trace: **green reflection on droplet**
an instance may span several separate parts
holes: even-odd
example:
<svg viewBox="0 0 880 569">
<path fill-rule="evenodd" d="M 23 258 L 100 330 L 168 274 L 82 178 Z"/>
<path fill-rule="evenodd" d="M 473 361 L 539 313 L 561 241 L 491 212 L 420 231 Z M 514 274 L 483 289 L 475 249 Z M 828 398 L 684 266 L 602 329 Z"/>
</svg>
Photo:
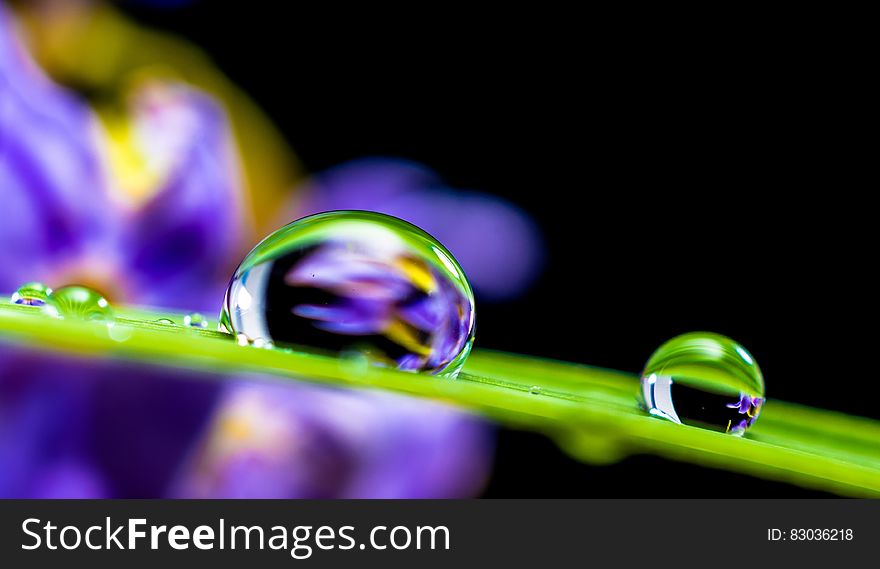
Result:
<svg viewBox="0 0 880 569">
<path fill-rule="evenodd" d="M 37 282 L 30 282 L 21 286 L 16 292 L 11 295 L 10 302 L 14 304 L 25 306 L 33 306 L 37 307 L 44 306 L 48 301 L 48 296 L 52 293 L 52 289 L 41 283 Z"/>
<path fill-rule="evenodd" d="M 74 285 L 64 287 L 53 292 L 49 295 L 48 302 L 44 308 L 46 312 L 54 317 L 101 321 L 113 319 L 114 313 L 107 300 L 99 292 L 83 286 Z"/>
</svg>

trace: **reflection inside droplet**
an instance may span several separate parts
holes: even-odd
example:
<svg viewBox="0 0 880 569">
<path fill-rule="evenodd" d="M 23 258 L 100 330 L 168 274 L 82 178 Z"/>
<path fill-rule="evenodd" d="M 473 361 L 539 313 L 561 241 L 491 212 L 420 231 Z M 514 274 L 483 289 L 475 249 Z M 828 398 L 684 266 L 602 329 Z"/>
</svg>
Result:
<svg viewBox="0 0 880 569">
<path fill-rule="evenodd" d="M 757 420 L 764 402 L 764 381 L 760 370 L 751 355 L 740 345 L 728 338 L 717 334 L 701 332 L 682 335 L 663 344 L 652 356 L 646 366 L 641 379 L 643 403 L 650 414 L 676 423 L 697 426 L 741 436 Z"/>
<path fill-rule="evenodd" d="M 309 217 L 282 228 L 259 244 L 239 266 L 227 291 L 219 328 L 230 333 L 338 356 L 355 352 L 364 355 L 372 364 L 455 376 L 471 349 L 474 331 L 474 303 L 471 288 L 454 258 L 438 242 L 418 228 L 390 216 L 364 212 L 333 212 Z"/>
<path fill-rule="evenodd" d="M 52 293 L 52 289 L 38 282 L 30 282 L 23 285 L 15 292 L 10 296 L 10 303 L 23 306 L 31 306 L 40 307 L 45 305 L 48 301 L 48 297 Z"/>
<path fill-rule="evenodd" d="M 107 300 L 95 290 L 82 286 L 73 285 L 64 287 L 54 291 L 49 295 L 47 304 L 42 308 L 46 313 L 57 318 L 68 318 L 84 320 L 94 320 L 103 321 L 110 320 L 114 317 L 114 313 Z"/>
</svg>

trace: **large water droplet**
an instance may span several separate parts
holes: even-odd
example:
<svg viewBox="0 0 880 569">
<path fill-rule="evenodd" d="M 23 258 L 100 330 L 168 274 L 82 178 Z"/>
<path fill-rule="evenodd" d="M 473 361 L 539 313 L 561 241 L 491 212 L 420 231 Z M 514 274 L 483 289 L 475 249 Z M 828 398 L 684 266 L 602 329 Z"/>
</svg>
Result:
<svg viewBox="0 0 880 569">
<path fill-rule="evenodd" d="M 11 295 L 10 302 L 14 304 L 26 306 L 44 306 L 48 301 L 48 296 L 52 293 L 52 289 L 38 282 L 30 282 L 21 286 L 16 292 Z"/>
<path fill-rule="evenodd" d="M 473 343 L 475 321 L 473 292 L 459 264 L 440 243 L 415 226 L 389 216 L 369 212 L 342 211 L 315 215 L 292 223 L 269 236 L 248 255 L 236 271 L 228 289 L 221 316 L 221 327 L 230 333 L 334 355 L 361 353 L 374 364 L 455 376 L 463 364 Z"/>
<path fill-rule="evenodd" d="M 753 357 L 740 345 L 729 338 L 714 333 L 699 332 L 681 335 L 663 344 L 650 358 L 641 376 L 642 394 L 646 408 L 651 414 L 679 423 L 740 435 L 758 419 L 765 398 L 763 376 Z"/>
<path fill-rule="evenodd" d="M 104 321 L 113 319 L 113 311 L 106 299 L 98 292 L 86 287 L 73 285 L 61 288 L 53 292 L 49 296 L 48 302 L 44 308 L 46 312 L 55 317 L 88 320 Z"/>
</svg>

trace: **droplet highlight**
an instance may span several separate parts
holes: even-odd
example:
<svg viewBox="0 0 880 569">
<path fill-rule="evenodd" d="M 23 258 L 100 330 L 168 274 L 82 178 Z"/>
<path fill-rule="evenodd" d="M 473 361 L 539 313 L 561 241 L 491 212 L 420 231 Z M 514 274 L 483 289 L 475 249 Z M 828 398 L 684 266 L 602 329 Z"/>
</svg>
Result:
<svg viewBox="0 0 880 569">
<path fill-rule="evenodd" d="M 700 427 L 740 436 L 757 421 L 765 400 L 765 392 L 763 376 L 754 358 L 738 343 L 722 335 L 704 332 L 681 335 L 666 342 L 653 354 L 647 363 L 641 377 L 642 396 L 645 407 L 650 414 L 676 423 Z"/>
<path fill-rule="evenodd" d="M 220 318 L 220 328 L 239 338 L 258 339 L 303 350 L 342 357 L 359 352 L 372 364 L 455 377 L 470 351 L 474 339 L 475 319 L 473 292 L 459 264 L 441 244 L 419 228 L 393 217 L 369 212 L 341 211 L 315 215 L 295 222 L 270 235 L 249 254 L 236 271 L 229 286 Z"/>
</svg>

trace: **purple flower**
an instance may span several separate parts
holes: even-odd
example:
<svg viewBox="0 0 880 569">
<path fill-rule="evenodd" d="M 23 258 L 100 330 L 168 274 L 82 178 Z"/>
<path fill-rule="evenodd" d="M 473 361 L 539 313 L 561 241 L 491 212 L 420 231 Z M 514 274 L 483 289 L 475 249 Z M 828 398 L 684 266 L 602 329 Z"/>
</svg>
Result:
<svg viewBox="0 0 880 569">
<path fill-rule="evenodd" d="M 296 217 L 333 210 L 348 209 L 372 211 L 392 215 L 408 221 L 430 233 L 447 247 L 461 264 L 480 298 L 490 300 L 505 300 L 522 293 L 540 271 L 543 253 L 540 235 L 535 225 L 525 213 L 513 205 L 498 198 L 477 192 L 456 190 L 446 186 L 436 174 L 422 165 L 404 160 L 375 158 L 350 162 L 317 175 L 290 209 Z"/>
<path fill-rule="evenodd" d="M 3 208 L 3 221 L 0 225 L 0 290 L 13 290 L 24 281 L 47 276 L 54 267 L 64 264 L 71 257 L 100 255 L 101 243 L 108 237 L 111 230 L 107 223 L 108 197 L 97 150 L 97 126 L 91 113 L 69 94 L 58 89 L 44 77 L 14 40 L 10 18 L 0 5 L 0 196 Z"/>
<path fill-rule="evenodd" d="M 132 104 L 131 112 L 144 140 L 144 150 L 157 165 L 160 187 L 148 200 L 125 212 L 119 245 L 123 253 L 126 281 L 134 288 L 138 302 L 182 309 L 216 311 L 232 269 L 243 255 L 245 228 L 240 177 L 225 116 L 216 103 L 205 95 L 179 85 L 149 84 L 141 89 Z M 111 215 L 122 213 L 117 208 Z"/>
<path fill-rule="evenodd" d="M 752 404 L 752 400 L 749 396 L 745 394 L 741 394 L 739 402 L 733 403 L 727 403 L 726 408 L 737 409 L 740 414 L 746 414 L 750 408 Z"/>
<path fill-rule="evenodd" d="M 229 132 L 222 110 L 208 97 L 179 84 L 144 83 L 130 102 L 129 135 L 123 144 L 112 144 L 89 109 L 79 100 L 48 81 L 15 42 L 8 16 L 0 9 L 0 181 L 0 198 L 4 207 L 4 221 L 0 226 L 0 290 L 13 290 L 24 281 L 42 281 L 55 286 L 76 282 L 93 285 L 118 302 L 136 302 L 183 309 L 215 310 L 229 274 L 243 251 L 244 219 L 240 205 L 241 190 Z M 137 166 L 120 166 L 119 154 L 133 155 Z"/>
<path fill-rule="evenodd" d="M 438 405 L 385 395 L 342 392 L 297 384 L 268 386 L 244 380 L 208 381 L 202 373 L 108 360 L 53 356 L 0 344 L 0 497 L 323 496 L 443 497 L 473 494 L 485 474 L 490 451 L 485 428 L 478 420 Z M 98 119 L 80 100 L 48 81 L 16 42 L 10 17 L 0 3 L 0 200 L 4 215 L 0 228 L 0 291 L 10 292 L 24 282 L 40 280 L 51 286 L 78 283 L 92 285 L 118 303 L 135 303 L 209 312 L 219 309 L 228 278 L 244 251 L 246 232 L 240 178 L 225 115 L 212 99 L 182 84 L 150 82 L 137 85 L 122 123 Z"/>
<path fill-rule="evenodd" d="M 739 401 L 734 403 L 728 403 L 726 406 L 731 409 L 737 409 L 739 414 L 743 414 L 749 416 L 730 429 L 733 431 L 743 430 L 747 427 L 752 425 L 760 412 L 761 407 L 763 403 L 763 399 L 759 397 L 752 397 L 743 393 L 740 397 Z"/>
</svg>

